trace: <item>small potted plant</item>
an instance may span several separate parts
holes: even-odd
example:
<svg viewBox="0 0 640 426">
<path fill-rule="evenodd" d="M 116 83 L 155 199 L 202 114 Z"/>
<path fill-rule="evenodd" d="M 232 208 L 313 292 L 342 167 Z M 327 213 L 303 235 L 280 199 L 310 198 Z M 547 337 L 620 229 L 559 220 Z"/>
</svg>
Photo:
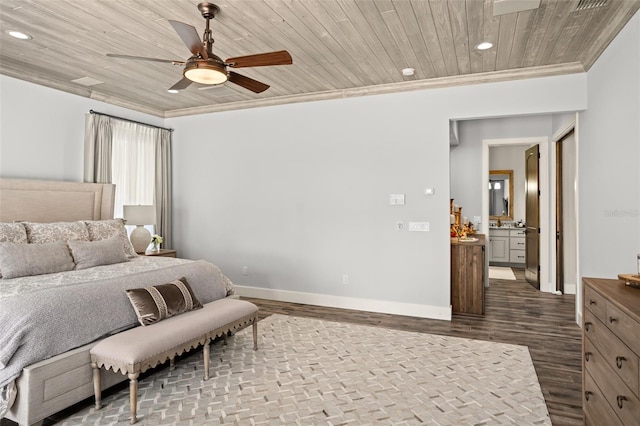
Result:
<svg viewBox="0 0 640 426">
<path fill-rule="evenodd" d="M 151 241 L 153 245 L 153 250 L 155 251 L 159 251 L 160 249 L 160 244 L 162 244 L 163 240 L 162 236 L 158 235 L 159 234 L 154 234 Z"/>
</svg>

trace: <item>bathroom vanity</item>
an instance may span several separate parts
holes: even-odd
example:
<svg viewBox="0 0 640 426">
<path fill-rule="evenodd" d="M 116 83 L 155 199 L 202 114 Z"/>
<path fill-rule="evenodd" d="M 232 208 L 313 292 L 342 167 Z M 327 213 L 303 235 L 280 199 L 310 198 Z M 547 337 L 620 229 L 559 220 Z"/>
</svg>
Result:
<svg viewBox="0 0 640 426">
<path fill-rule="evenodd" d="M 489 242 L 488 246 L 489 256 L 489 261 L 490 265 L 512 266 L 519 267 L 524 267 L 525 263 L 525 251 L 526 245 L 525 228 L 503 227 L 491 227 L 489 231 Z"/>
</svg>

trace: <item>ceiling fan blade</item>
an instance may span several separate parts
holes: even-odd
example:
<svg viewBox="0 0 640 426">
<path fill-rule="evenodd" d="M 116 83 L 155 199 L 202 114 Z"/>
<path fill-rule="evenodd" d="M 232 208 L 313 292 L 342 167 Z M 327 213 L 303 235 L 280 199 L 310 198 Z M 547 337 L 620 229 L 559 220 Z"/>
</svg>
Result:
<svg viewBox="0 0 640 426">
<path fill-rule="evenodd" d="M 198 34 L 196 29 L 192 26 L 178 21 L 169 20 L 169 22 L 180 37 L 189 49 L 193 55 L 201 54 L 200 55 L 202 58 L 207 59 L 208 55 L 203 43 Z"/>
<path fill-rule="evenodd" d="M 261 93 L 268 89 L 270 86 L 261 82 L 239 74 L 229 70 L 229 81 L 256 93 Z"/>
<path fill-rule="evenodd" d="M 277 51 L 251 55 L 230 58 L 225 61 L 228 65 L 235 68 L 246 67 L 268 66 L 273 65 L 287 65 L 292 64 L 292 58 L 288 51 L 284 50 L 280 51 Z"/>
<path fill-rule="evenodd" d="M 182 78 L 182 79 L 175 84 L 170 88 L 168 89 L 169 91 L 174 90 L 181 90 L 186 88 L 193 82 L 185 77 Z"/>
<path fill-rule="evenodd" d="M 135 56 L 115 54 L 106 54 L 106 56 L 115 58 L 128 59 L 148 61 L 158 62 L 165 63 L 170 63 L 176 65 L 183 65 L 186 63 L 183 61 L 173 60 L 154 58 Z"/>
</svg>

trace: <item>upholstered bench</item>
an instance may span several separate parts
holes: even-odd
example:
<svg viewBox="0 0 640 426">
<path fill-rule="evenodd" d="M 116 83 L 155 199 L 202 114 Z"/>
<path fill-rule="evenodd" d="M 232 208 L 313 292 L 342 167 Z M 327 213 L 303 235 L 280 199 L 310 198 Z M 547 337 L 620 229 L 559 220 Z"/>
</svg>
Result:
<svg viewBox="0 0 640 426">
<path fill-rule="evenodd" d="M 169 359 L 172 364 L 175 357 L 202 344 L 204 357 L 204 380 L 209 378 L 210 351 L 209 346 L 212 339 L 221 336 L 226 337 L 228 333 L 232 333 L 252 324 L 254 349 L 257 350 L 257 306 L 247 301 L 227 298 L 204 304 L 202 308 L 190 311 L 147 326 L 139 326 L 106 338 L 94 346 L 90 351 L 93 376 L 96 410 L 101 408 L 100 368 L 126 374 L 130 380 L 130 395 L 131 425 L 137 421 L 137 381 L 139 374 Z"/>
</svg>

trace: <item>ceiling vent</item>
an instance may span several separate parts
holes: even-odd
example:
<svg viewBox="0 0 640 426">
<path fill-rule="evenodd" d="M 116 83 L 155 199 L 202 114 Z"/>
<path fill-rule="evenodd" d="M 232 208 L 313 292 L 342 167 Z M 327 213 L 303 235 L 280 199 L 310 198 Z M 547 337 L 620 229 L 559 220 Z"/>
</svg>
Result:
<svg viewBox="0 0 640 426">
<path fill-rule="evenodd" d="M 605 6 L 608 2 L 608 0 L 579 0 L 579 1 L 575 10 L 578 11 L 591 9 L 600 7 Z"/>
</svg>

